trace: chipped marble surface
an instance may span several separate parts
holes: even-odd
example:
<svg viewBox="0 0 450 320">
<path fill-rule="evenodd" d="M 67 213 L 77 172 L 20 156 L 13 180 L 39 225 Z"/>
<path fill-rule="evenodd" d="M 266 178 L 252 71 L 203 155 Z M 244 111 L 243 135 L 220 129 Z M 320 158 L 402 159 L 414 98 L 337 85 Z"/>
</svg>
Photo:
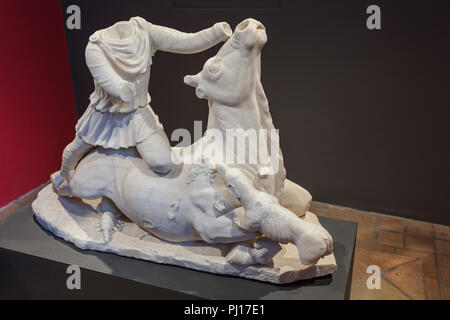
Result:
<svg viewBox="0 0 450 320">
<path fill-rule="evenodd" d="M 60 197 L 53 191 L 52 186 L 48 184 L 39 194 L 32 206 L 36 219 L 42 226 L 58 236 L 82 249 L 97 250 L 159 263 L 175 265 L 211 273 L 231 275 L 279 284 L 283 284 L 305 279 L 322 276 L 335 272 L 337 267 L 335 258 L 333 254 L 324 257 L 314 266 L 304 266 L 299 261 L 296 247 L 292 244 L 282 245 L 283 249 L 274 257 L 271 265 L 239 266 L 228 263 L 224 257 L 231 248 L 231 244 L 219 244 L 213 245 L 202 242 L 174 243 L 159 239 L 149 234 L 130 221 L 124 221 L 124 226 L 114 233 L 111 242 L 105 243 L 102 232 L 97 231 L 96 227 L 100 220 L 100 216 L 94 209 L 98 201 L 83 202 L 75 198 Z M 319 224 L 317 217 L 312 212 L 307 212 L 304 220 Z"/>
</svg>

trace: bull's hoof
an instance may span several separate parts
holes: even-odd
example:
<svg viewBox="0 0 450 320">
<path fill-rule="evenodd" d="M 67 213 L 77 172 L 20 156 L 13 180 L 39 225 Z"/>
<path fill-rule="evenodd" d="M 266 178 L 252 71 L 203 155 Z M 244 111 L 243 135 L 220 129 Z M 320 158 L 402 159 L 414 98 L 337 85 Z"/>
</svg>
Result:
<svg viewBox="0 0 450 320">
<path fill-rule="evenodd" d="M 247 242 L 239 243 L 227 254 L 226 259 L 228 263 L 246 266 L 257 264 L 266 264 L 270 263 L 275 255 L 281 250 L 281 246 L 276 242 L 272 240 L 263 238 L 264 239 L 259 239 L 254 242 L 253 247 Z"/>
<path fill-rule="evenodd" d="M 333 241 L 331 236 L 323 227 L 316 225 L 310 223 L 305 221 L 304 223 L 304 227 L 296 243 L 297 249 L 298 247 L 299 258 L 302 264 L 307 266 L 316 264 L 319 259 L 332 253 L 333 251 Z"/>
<path fill-rule="evenodd" d="M 110 243 L 112 240 L 112 236 L 115 231 L 119 230 L 119 231 L 123 229 L 124 224 L 115 214 L 109 211 L 108 211 L 103 212 L 103 213 L 99 223 L 97 225 L 97 231 L 99 232 L 103 232 L 103 236 L 105 244 L 106 243 Z"/>
</svg>

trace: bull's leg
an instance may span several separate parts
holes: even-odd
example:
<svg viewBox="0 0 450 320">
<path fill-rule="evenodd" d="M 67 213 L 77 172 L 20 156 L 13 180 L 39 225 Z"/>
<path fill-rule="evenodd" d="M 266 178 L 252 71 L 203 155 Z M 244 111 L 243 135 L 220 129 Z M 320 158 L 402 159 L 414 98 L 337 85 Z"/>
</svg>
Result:
<svg viewBox="0 0 450 320">
<path fill-rule="evenodd" d="M 257 264 L 266 264 L 272 261 L 273 257 L 281 250 L 281 246 L 276 242 L 270 239 L 266 238 L 260 238 L 253 242 L 245 242 L 239 243 L 227 254 L 226 258 L 228 262 L 245 266 Z"/>
<path fill-rule="evenodd" d="M 124 224 L 123 223 L 119 216 L 120 211 L 110 199 L 106 197 L 102 197 L 101 201 L 97 207 L 97 212 L 101 213 L 101 218 L 98 224 L 97 228 L 99 232 L 103 232 L 104 240 L 108 244 L 112 239 L 112 234 L 117 230 L 121 230 Z"/>
<path fill-rule="evenodd" d="M 244 207 L 239 207 L 231 211 L 218 217 L 201 213 L 198 210 L 192 211 L 196 213 L 188 218 L 197 232 L 204 241 L 208 243 L 238 243 L 226 256 L 226 260 L 230 263 L 242 265 L 265 264 L 269 263 L 272 259 L 281 249 L 278 243 L 266 238 L 261 238 L 253 242 L 246 242 L 259 236 L 260 234 L 256 232 L 251 232 L 241 228 L 234 223 L 245 215 Z"/>
<path fill-rule="evenodd" d="M 253 228 L 255 227 L 264 235 L 273 240 L 283 243 L 291 243 L 296 244 L 300 260 L 305 265 L 311 265 L 316 263 L 322 257 L 332 253 L 333 247 L 333 243 L 331 235 L 321 226 L 310 223 L 303 220 L 298 217 L 292 212 L 276 203 L 262 202 L 262 206 L 256 210 L 247 210 L 244 224 L 250 222 Z M 258 201 L 255 205 L 258 206 Z"/>
<path fill-rule="evenodd" d="M 323 227 L 304 221 L 287 209 L 278 204 L 275 199 L 262 192 L 254 190 L 251 202 L 243 205 L 246 210 L 245 215 L 241 218 L 237 219 L 236 223 L 242 228 L 250 231 L 259 232 L 273 241 L 284 243 L 292 243 L 296 245 L 298 250 L 300 261 L 305 265 L 310 265 L 314 264 L 322 257 L 331 253 L 333 248 L 332 238 L 329 234 Z M 242 260 L 238 254 L 236 260 Z M 242 250 L 240 250 L 240 255 L 243 255 Z"/>
<path fill-rule="evenodd" d="M 282 196 L 280 204 L 284 207 L 295 213 L 299 217 L 303 217 L 306 213 L 309 210 L 312 198 L 311 194 L 306 190 L 300 186 L 286 178 L 285 182 L 284 187 L 282 191 Z"/>
<path fill-rule="evenodd" d="M 231 168 L 222 164 L 218 164 L 217 169 L 228 188 L 233 195 L 240 200 L 245 210 L 245 215 L 239 218 L 237 222 L 243 229 L 254 232 L 258 232 L 275 241 L 282 243 L 292 243 L 296 245 L 298 250 L 300 260 L 303 264 L 308 265 L 314 264 L 322 257 L 331 253 L 333 248 L 333 244 L 331 236 L 323 227 L 304 221 L 298 217 L 291 211 L 281 206 L 276 198 L 263 192 L 256 190 L 248 178 L 238 168 Z"/>
</svg>

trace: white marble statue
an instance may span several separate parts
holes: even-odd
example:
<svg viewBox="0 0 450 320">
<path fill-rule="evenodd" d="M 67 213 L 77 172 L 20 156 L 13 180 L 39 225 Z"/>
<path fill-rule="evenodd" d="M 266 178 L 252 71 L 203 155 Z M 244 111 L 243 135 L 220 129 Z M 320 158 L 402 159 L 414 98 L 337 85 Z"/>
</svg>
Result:
<svg viewBox="0 0 450 320">
<path fill-rule="evenodd" d="M 77 123 L 75 139 L 65 148 L 62 158 L 62 166 L 59 176 L 55 178 L 55 187 L 60 185 L 84 154 L 96 146 L 114 149 L 136 147 L 140 155 L 152 170 L 158 172 L 168 172 L 172 166 L 171 151 L 169 142 L 161 124 L 149 104 L 151 100 L 148 90 L 152 57 L 158 50 L 176 53 L 193 53 L 205 50 L 229 37 L 232 32 L 227 23 L 216 23 L 213 27 L 191 34 L 152 24 L 140 17 L 135 17 L 127 21 L 121 21 L 108 28 L 97 31 L 90 37 L 86 50 L 86 62 L 94 79 L 95 90 L 90 97 L 90 105 Z"/>
<path fill-rule="evenodd" d="M 64 151 L 62 169 L 52 175 L 53 191 L 47 190 L 32 204 L 39 222 L 54 233 L 82 247 L 111 252 L 166 263 L 177 264 L 211 272 L 239 275 L 256 279 L 280 283 L 334 272 L 333 239 L 309 210 L 311 195 L 301 187 L 286 179 L 278 133 L 272 134 L 275 130 L 261 81 L 261 51 L 267 40 L 265 26 L 253 19 L 246 19 L 237 26 L 233 34 L 227 23 L 221 23 L 195 34 L 187 34 L 151 24 L 140 18 L 133 18 L 128 22 L 120 22 L 91 36 L 86 52 L 87 62 L 95 81 L 95 90 L 91 97 L 91 104 L 76 126 L 77 137 Z M 150 98 L 147 92 L 151 59 L 156 50 L 189 53 L 205 49 L 225 39 L 228 39 L 215 56 L 209 59 L 198 74 L 184 77 L 185 83 L 194 87 L 197 96 L 208 101 L 209 108 L 208 129 L 204 136 L 190 147 L 170 148 L 168 140 L 157 117 L 149 106 Z M 100 244 L 86 230 L 81 237 L 75 230 L 81 227 L 91 230 L 81 222 L 77 226 L 68 227 L 55 220 L 55 215 L 47 212 L 51 202 L 64 203 L 70 199 L 102 199 L 96 208 L 100 215 L 96 224 L 103 240 Z M 263 129 L 266 134 L 257 147 L 267 151 L 270 162 L 237 161 L 230 163 L 218 160 L 215 153 L 195 152 L 196 147 L 201 146 L 205 150 L 222 150 L 226 146 L 217 138 L 219 133 L 226 134 L 231 128 L 242 134 L 236 139 L 248 152 L 252 147 L 247 139 L 250 131 Z M 130 254 L 125 247 L 135 248 L 139 240 L 123 240 L 124 226 L 138 225 L 144 234 L 167 241 L 168 251 L 137 254 Z M 183 257 L 180 253 L 171 255 L 171 251 L 189 247 L 193 243 L 200 243 L 205 249 L 203 254 Z M 278 266 L 291 253 L 293 246 L 301 267 L 290 267 L 288 276 L 283 279 L 284 266 Z M 218 254 L 212 249 L 223 244 L 230 244 Z M 276 281 L 266 274 L 280 272 Z M 313 270 L 317 271 L 300 274 L 299 270 Z M 207 252 L 215 252 L 216 258 L 209 257 Z M 54 197 L 55 192 L 61 197 Z"/>
</svg>

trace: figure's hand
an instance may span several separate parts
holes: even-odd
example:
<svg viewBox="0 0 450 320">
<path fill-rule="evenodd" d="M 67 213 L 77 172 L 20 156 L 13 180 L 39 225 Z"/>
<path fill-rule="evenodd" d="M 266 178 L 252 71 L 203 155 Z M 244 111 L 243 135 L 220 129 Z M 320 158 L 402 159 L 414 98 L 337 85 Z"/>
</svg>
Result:
<svg viewBox="0 0 450 320">
<path fill-rule="evenodd" d="M 214 24 L 213 28 L 214 28 L 216 34 L 221 41 L 225 41 L 230 37 L 232 36 L 232 30 L 230 26 L 227 22 L 221 22 Z"/>
<path fill-rule="evenodd" d="M 119 92 L 121 100 L 126 102 L 130 102 L 136 95 L 136 89 L 134 84 L 130 82 L 126 81 L 125 81 L 121 84 L 120 88 L 120 92 Z"/>
</svg>

